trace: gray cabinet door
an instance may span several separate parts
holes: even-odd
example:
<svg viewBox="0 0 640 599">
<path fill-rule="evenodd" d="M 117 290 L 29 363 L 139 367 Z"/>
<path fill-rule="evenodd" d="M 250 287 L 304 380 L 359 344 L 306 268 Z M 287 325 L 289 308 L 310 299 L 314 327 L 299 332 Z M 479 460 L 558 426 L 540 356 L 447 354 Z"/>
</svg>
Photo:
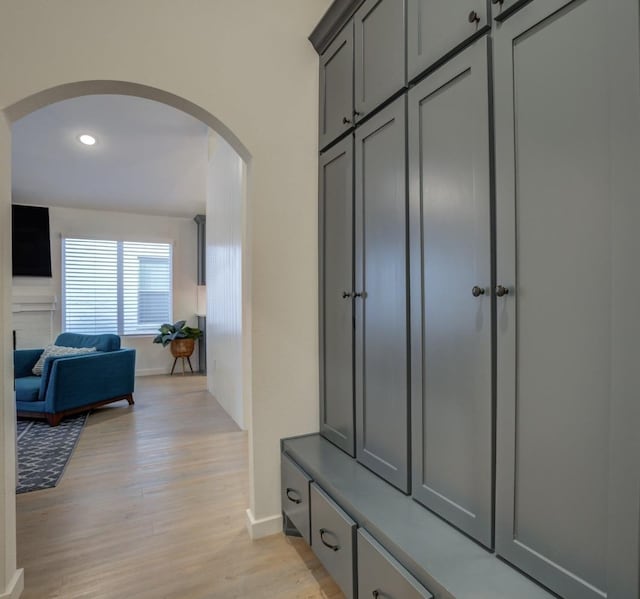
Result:
<svg viewBox="0 0 640 599">
<path fill-rule="evenodd" d="M 488 21 L 488 0 L 407 0 L 407 51 L 408 79 L 412 80 L 436 62 L 475 35 L 486 28 Z"/>
<path fill-rule="evenodd" d="M 366 0 L 354 17 L 355 35 L 355 100 L 356 118 L 361 118 L 406 85 L 405 36 L 405 0 Z"/>
<path fill-rule="evenodd" d="M 356 327 L 356 418 L 357 460 L 406 493 L 409 489 L 408 458 L 408 386 L 407 273 L 406 112 L 406 97 L 402 96 L 356 130 L 355 166 L 356 204 L 356 292 L 362 295 L 355 299 Z"/>
<path fill-rule="evenodd" d="M 320 430 L 325 437 L 351 455 L 355 456 L 354 437 L 353 344 L 354 339 L 352 291 L 353 285 L 353 137 L 349 136 L 320 156 L 319 205 L 319 225 L 320 353 Z"/>
<path fill-rule="evenodd" d="M 353 126 L 353 68 L 354 64 L 353 43 L 353 23 L 349 22 L 320 58 L 320 76 L 319 81 L 320 97 L 319 134 L 320 146 L 322 149 Z"/>
<path fill-rule="evenodd" d="M 504 287 L 497 301 L 497 445 L 496 552 L 566 599 L 628 599 L 639 596 L 639 540 L 640 404 L 638 394 L 640 364 L 637 259 L 639 252 L 637 229 L 640 218 L 637 181 L 639 132 L 638 0 L 536 0 L 505 20 L 495 34 L 496 211 L 497 217 L 497 284 Z"/>
<path fill-rule="evenodd" d="M 491 235 L 488 68 L 488 42 L 484 37 L 413 88 L 409 94 L 409 156 L 411 251 L 412 453 L 412 491 L 415 498 L 487 546 L 492 544 L 492 476 L 493 472 Z"/>
</svg>

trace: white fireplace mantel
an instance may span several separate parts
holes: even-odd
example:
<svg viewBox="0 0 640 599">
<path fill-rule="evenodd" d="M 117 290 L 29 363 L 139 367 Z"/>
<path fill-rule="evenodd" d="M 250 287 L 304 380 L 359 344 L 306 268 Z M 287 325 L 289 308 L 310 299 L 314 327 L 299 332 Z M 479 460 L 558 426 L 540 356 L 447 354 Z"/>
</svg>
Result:
<svg viewBox="0 0 640 599">
<path fill-rule="evenodd" d="M 57 308 L 57 297 L 54 295 L 14 295 L 12 298 L 12 313 L 27 312 L 54 312 Z"/>
<path fill-rule="evenodd" d="M 56 295 L 32 294 L 14 294 L 12 298 L 14 341 L 15 349 L 41 348 L 51 343 L 53 335 L 53 324 L 54 314 L 57 308 L 57 299 Z"/>
</svg>

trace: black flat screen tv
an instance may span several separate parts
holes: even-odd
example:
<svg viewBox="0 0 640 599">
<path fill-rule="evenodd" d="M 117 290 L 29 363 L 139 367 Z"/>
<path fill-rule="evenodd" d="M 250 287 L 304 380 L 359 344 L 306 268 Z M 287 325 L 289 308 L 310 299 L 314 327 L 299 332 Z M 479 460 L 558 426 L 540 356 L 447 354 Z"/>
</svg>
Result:
<svg viewBox="0 0 640 599">
<path fill-rule="evenodd" d="M 12 242 L 13 276 L 52 277 L 49 214 L 49 209 L 44 207 L 12 205 Z"/>
</svg>

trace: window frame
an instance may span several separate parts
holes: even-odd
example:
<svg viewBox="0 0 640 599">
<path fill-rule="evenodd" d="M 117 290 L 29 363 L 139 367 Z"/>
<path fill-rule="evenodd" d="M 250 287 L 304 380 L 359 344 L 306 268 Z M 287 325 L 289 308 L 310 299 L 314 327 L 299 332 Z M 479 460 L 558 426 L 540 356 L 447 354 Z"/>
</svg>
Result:
<svg viewBox="0 0 640 599">
<path fill-rule="evenodd" d="M 115 334 L 121 337 L 154 337 L 157 333 L 157 326 L 153 331 L 125 333 L 124 298 L 124 243 L 139 244 L 149 244 L 166 245 L 169 249 L 169 317 L 168 322 L 174 322 L 174 290 L 175 250 L 175 240 L 158 238 L 133 239 L 129 238 L 114 238 L 110 236 L 60 234 L 60 246 L 61 278 L 60 282 L 61 294 L 61 328 L 65 331 L 67 322 L 66 274 L 66 240 L 73 240 L 103 242 L 112 242 L 117 244 L 117 260 L 116 267 L 117 277 L 116 288 L 117 300 L 116 317 L 117 325 Z"/>
</svg>

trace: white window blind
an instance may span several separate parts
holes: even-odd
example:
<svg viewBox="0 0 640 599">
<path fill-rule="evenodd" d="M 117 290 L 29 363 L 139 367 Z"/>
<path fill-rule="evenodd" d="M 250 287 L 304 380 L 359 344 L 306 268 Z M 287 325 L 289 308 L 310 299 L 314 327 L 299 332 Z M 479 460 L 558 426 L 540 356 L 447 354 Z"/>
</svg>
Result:
<svg viewBox="0 0 640 599">
<path fill-rule="evenodd" d="M 65 331 L 90 334 L 112 333 L 126 335 L 155 333 L 162 323 L 172 322 L 172 245 L 164 243 L 148 243 L 64 238 L 63 243 L 63 327 Z"/>
</svg>

